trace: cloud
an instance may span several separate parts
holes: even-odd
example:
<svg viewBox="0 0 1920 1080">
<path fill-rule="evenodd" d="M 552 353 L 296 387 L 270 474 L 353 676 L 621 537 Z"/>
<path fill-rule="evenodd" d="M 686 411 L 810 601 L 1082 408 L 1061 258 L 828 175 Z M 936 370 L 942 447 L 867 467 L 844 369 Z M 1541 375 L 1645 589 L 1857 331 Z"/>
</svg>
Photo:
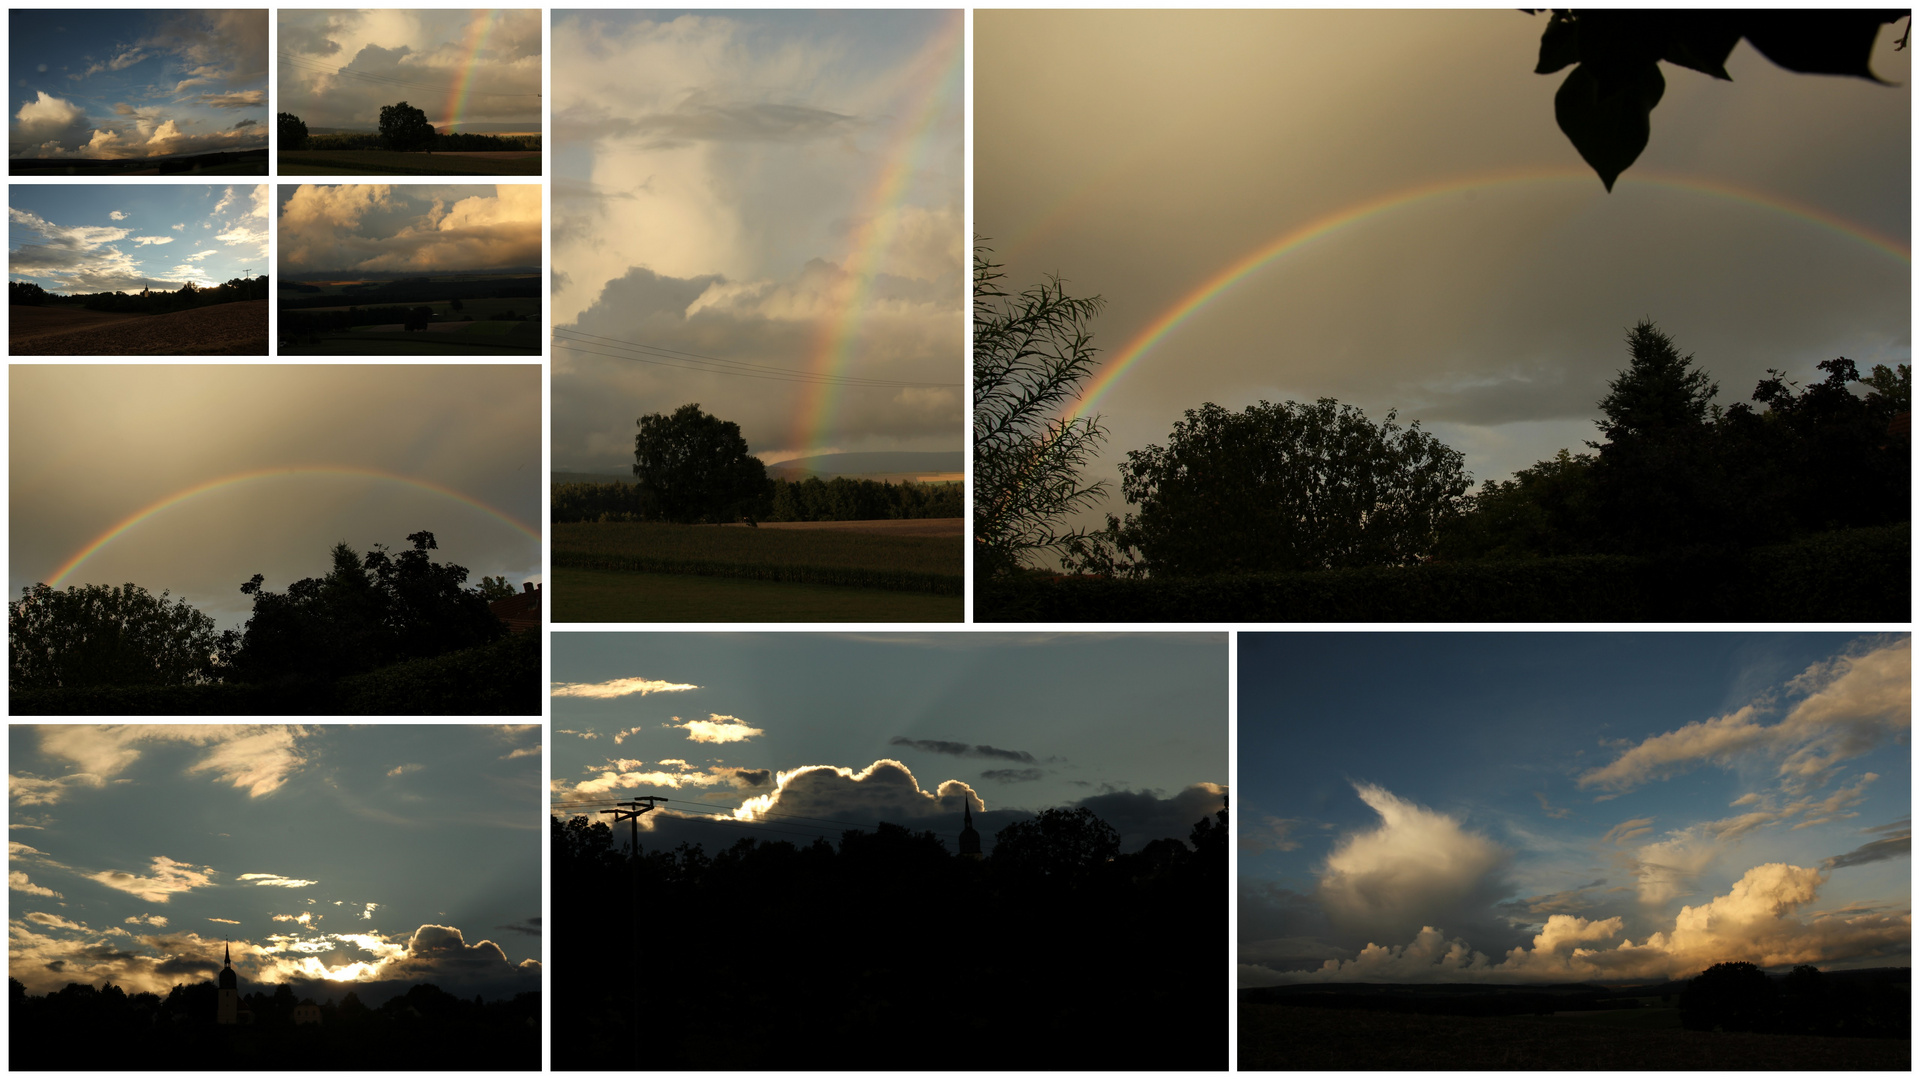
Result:
<svg viewBox="0 0 1920 1080">
<path fill-rule="evenodd" d="M 1375 828 L 1341 837 L 1319 873 L 1318 893 L 1334 926 L 1352 932 L 1392 938 L 1408 936 L 1429 923 L 1445 921 L 1457 925 L 1483 911 L 1505 892 L 1497 878 L 1508 863 L 1509 853 L 1486 837 L 1465 830 L 1456 819 L 1397 797 L 1377 785 L 1355 783 L 1356 793 L 1381 819 Z"/>
<path fill-rule="evenodd" d="M 1004 783 L 1034 782 L 1044 778 L 1045 771 L 1037 768 L 1028 768 L 1024 769 L 1000 769 L 983 771 L 980 775 L 983 780 Z"/>
<path fill-rule="evenodd" d="M 1607 884 L 1605 879 L 1598 879 L 1590 883 L 1554 893 L 1538 895 L 1522 899 L 1503 902 L 1499 907 L 1517 917 L 1523 915 L 1547 915 L 1579 912 L 1592 907 L 1596 901 L 1591 893 Z"/>
<path fill-rule="evenodd" d="M 36 728 L 43 754 L 75 763 L 75 774 L 54 782 L 13 777 L 14 798 L 18 804 L 55 803 L 74 786 L 102 787 L 141 757 L 142 747 L 177 743 L 207 748 L 200 758 L 186 767 L 189 773 L 210 772 L 221 782 L 246 790 L 251 797 L 262 797 L 279 789 L 306 761 L 297 745 L 308 733 L 299 725 L 234 725 L 155 724 L 149 725 L 47 725 Z"/>
<path fill-rule="evenodd" d="M 107 871 L 86 875 L 90 879 L 114 889 L 132 894 L 151 903 L 168 903 L 172 895 L 211 885 L 212 867 L 196 869 L 190 864 L 176 862 L 166 856 L 157 856 L 151 860 L 152 876 L 144 876 L 118 871 Z"/>
<path fill-rule="evenodd" d="M 114 210 L 109 213 L 110 220 L 117 221 L 126 220 L 129 215 L 119 210 Z"/>
<path fill-rule="evenodd" d="M 964 757 L 988 758 L 1033 764 L 1037 761 L 1032 754 L 1024 751 L 999 749 L 985 744 L 971 745 L 964 743 L 939 740 L 917 740 L 895 735 L 888 745 L 905 746 L 928 752 Z"/>
<path fill-rule="evenodd" d="M 1777 724 L 1767 725 L 1762 720 L 1776 708 L 1771 694 L 1728 713 L 1644 739 L 1607 765 L 1580 776 L 1579 786 L 1623 791 L 1706 764 L 1726 765 L 1751 754 L 1779 759 L 1778 773 L 1785 781 L 1802 784 L 1823 779 L 1842 760 L 1868 752 L 1884 742 L 1903 737 L 1910 726 L 1910 639 L 1900 640 L 1814 664 L 1783 687 L 1785 694 L 1800 699 Z"/>
<path fill-rule="evenodd" d="M 457 189 L 474 192 L 447 207 L 436 197 L 430 206 L 421 205 L 422 196 L 387 185 L 300 185 L 286 201 L 280 215 L 280 261 L 283 271 L 355 270 L 364 271 L 449 271 L 539 265 L 542 248 L 541 194 L 538 185 L 514 184 L 491 187 L 470 185 Z"/>
<path fill-rule="evenodd" d="M 617 746 L 622 743 L 628 738 L 638 734 L 645 730 L 643 726 L 636 726 L 614 733 L 613 740 Z"/>
<path fill-rule="evenodd" d="M 134 243 L 141 246 L 154 245 L 163 245 L 173 242 L 174 237 L 166 236 L 136 236 L 131 238 Z"/>
<path fill-rule="evenodd" d="M 765 734 L 764 730 L 750 726 L 736 717 L 714 713 L 710 715 L 708 720 L 690 720 L 683 722 L 675 716 L 673 725 L 687 732 L 687 738 L 691 741 L 706 743 L 726 743 L 741 742 Z"/>
<path fill-rule="evenodd" d="M 595 739 L 599 737 L 598 733 L 587 731 L 581 731 L 566 729 L 557 729 L 558 734 L 574 735 L 584 740 L 588 740 Z"/>
<path fill-rule="evenodd" d="M 543 746 L 537 746 L 518 748 L 503 756 L 498 760 L 509 760 L 531 756 L 538 756 L 541 752 Z"/>
<path fill-rule="evenodd" d="M 759 791 L 770 786 L 772 775 L 770 770 L 717 765 L 706 769 L 696 768 L 681 760 L 664 760 L 658 763 L 663 768 L 643 772 L 644 761 L 632 759 L 610 759 L 598 777 L 569 786 L 565 781 L 554 781 L 549 789 L 558 794 L 595 795 L 605 792 L 646 786 L 676 789 L 685 788 L 724 787 L 730 790 Z"/>
<path fill-rule="evenodd" d="M 1570 808 L 1556 808 L 1551 806 L 1546 795 L 1542 792 L 1533 792 L 1540 803 L 1543 812 L 1548 816 L 1555 819 L 1563 819 L 1569 817 L 1572 813 Z"/>
<path fill-rule="evenodd" d="M 246 873 L 238 876 L 237 880 L 246 884 L 290 888 L 298 888 L 318 884 L 318 880 L 292 879 L 269 873 Z"/>
<path fill-rule="evenodd" d="M 529 936 L 538 937 L 542 935 L 542 917 L 534 916 L 511 924 L 495 927 L 496 929 Z"/>
<path fill-rule="evenodd" d="M 417 772 L 425 767 L 416 763 L 403 763 L 387 771 L 386 776 L 391 777 L 398 777 L 410 772 Z"/>
<path fill-rule="evenodd" d="M 1910 856 L 1910 833 L 1876 840 L 1843 854 L 1822 860 L 1821 869 L 1830 871 L 1834 869 L 1865 864 L 1890 859 Z"/>
<path fill-rule="evenodd" d="M 21 148 L 53 143 L 56 147 L 79 140 L 89 127 L 86 112 L 71 101 L 38 91 L 34 100 L 24 103 L 14 117 L 13 153 L 18 156 Z"/>
<path fill-rule="evenodd" d="M 209 917 L 207 921 L 231 925 L 240 925 L 239 920 L 234 920 L 215 917 Z"/>
<path fill-rule="evenodd" d="M 985 804 L 967 783 L 955 780 L 944 781 L 933 791 L 923 790 L 907 766 L 893 759 L 881 759 L 858 771 L 847 767 L 814 765 L 778 772 L 772 792 L 748 799 L 732 814 L 737 820 L 752 821 L 783 814 L 831 819 L 852 817 L 905 824 L 927 817 L 959 815 L 964 802 L 976 811 L 985 811 Z"/>
<path fill-rule="evenodd" d="M 698 685 L 675 683 L 665 680 L 630 677 L 595 683 L 573 683 L 555 682 L 550 684 L 550 697 L 614 698 L 638 694 L 643 696 L 655 693 L 690 691 L 700 689 Z M 592 733 L 566 731 L 567 734 L 577 734 L 584 738 L 595 737 Z"/>
<path fill-rule="evenodd" d="M 166 927 L 169 921 L 167 917 L 147 914 L 126 917 L 124 923 L 131 925 L 146 925 L 156 927 Z"/>
<path fill-rule="evenodd" d="M 278 922 L 293 922 L 307 927 L 312 924 L 314 917 L 311 912 L 302 912 L 297 915 L 287 914 L 277 914 L 272 916 L 272 920 Z"/>
<path fill-rule="evenodd" d="M 1087 797 L 1069 805 L 1074 808 L 1086 808 L 1119 832 L 1122 853 L 1136 851 L 1156 839 L 1171 838 L 1185 841 L 1201 818 L 1210 818 L 1223 807 L 1227 789 L 1218 784 L 1203 782 L 1186 787 L 1171 797 L 1163 798 L 1155 791 L 1113 791 Z"/>
<path fill-rule="evenodd" d="M 1296 819 L 1284 819 L 1271 815 L 1262 815 L 1254 825 L 1250 826 L 1243 822 L 1239 826 L 1238 843 L 1241 850 L 1257 853 L 1269 851 L 1295 851 L 1301 846 L 1299 841 L 1291 838 L 1295 828 L 1303 823 Z"/>
<path fill-rule="evenodd" d="M 36 885 L 30 882 L 28 873 L 21 871 L 9 871 L 9 886 L 11 890 L 34 895 L 50 897 L 58 899 L 65 899 L 62 894 L 51 889 Z"/>
<path fill-rule="evenodd" d="M 1654 817 L 1632 819 L 1615 825 L 1602 838 L 1601 843 L 1623 844 L 1630 840 L 1650 834 Z"/>
</svg>

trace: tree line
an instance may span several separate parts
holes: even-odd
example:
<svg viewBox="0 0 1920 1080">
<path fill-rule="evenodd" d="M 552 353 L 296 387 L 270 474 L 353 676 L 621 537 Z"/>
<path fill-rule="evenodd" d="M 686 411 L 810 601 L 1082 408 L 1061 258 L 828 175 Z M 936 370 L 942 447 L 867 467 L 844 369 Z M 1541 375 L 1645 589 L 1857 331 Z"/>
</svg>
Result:
<svg viewBox="0 0 1920 1080">
<path fill-rule="evenodd" d="M 280 111 L 277 117 L 279 144 L 282 150 L 346 151 L 351 150 L 383 150 L 407 152 L 451 152 L 540 150 L 541 137 L 537 134 L 519 134 L 507 136 L 461 132 L 437 133 L 423 111 L 404 101 L 381 107 L 378 132 L 341 132 L 312 134 L 298 115 Z"/>
<path fill-rule="evenodd" d="M 114 292 L 55 294 L 32 282 L 9 281 L 9 303 L 13 306 L 75 306 L 94 311 L 121 313 L 155 314 L 189 310 L 216 304 L 267 299 L 269 295 L 269 277 L 264 274 L 251 278 L 236 278 L 215 286 L 201 286 L 189 280 L 173 291 L 144 288 L 138 293 Z"/>
<path fill-rule="evenodd" d="M 552 892 L 556 903 L 602 914 L 556 923 L 552 961 L 570 974 L 555 983 L 553 1062 L 555 1068 L 754 1069 L 900 1069 L 902 1062 L 930 1062 L 953 1069 L 1225 1069 L 1224 953 L 1228 891 L 1225 809 L 1196 824 L 1186 841 L 1169 837 L 1122 856 L 1113 828 L 1082 808 L 1049 810 L 1004 829 L 987 859 L 957 858 L 938 835 L 887 823 L 803 845 L 748 836 L 712 856 L 697 844 L 626 853 L 606 823 L 551 819 Z M 672 973 L 673 992 L 663 994 L 645 972 Z"/>
<path fill-rule="evenodd" d="M 811 476 L 797 481 L 781 478 L 769 479 L 766 496 L 748 513 L 758 521 L 844 521 L 898 519 L 953 518 L 963 516 L 961 485 L 880 481 L 842 476 L 825 480 Z M 619 481 L 604 483 L 574 482 L 552 485 L 551 520 L 556 523 L 577 522 L 666 520 L 650 502 L 639 484 Z"/>
</svg>

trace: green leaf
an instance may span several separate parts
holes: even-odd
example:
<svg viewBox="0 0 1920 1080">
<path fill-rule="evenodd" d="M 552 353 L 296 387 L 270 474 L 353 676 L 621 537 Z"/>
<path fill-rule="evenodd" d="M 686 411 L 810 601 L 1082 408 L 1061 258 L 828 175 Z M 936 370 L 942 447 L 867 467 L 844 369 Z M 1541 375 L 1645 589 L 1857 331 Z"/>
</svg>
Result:
<svg viewBox="0 0 1920 1080">
<path fill-rule="evenodd" d="M 1870 69 L 1870 59 L 1880 26 L 1911 15 L 1906 10 L 1853 11 L 1823 10 L 1763 10 L 1744 13 L 1745 35 L 1750 44 L 1777 65 L 1798 73 L 1850 75 L 1880 82 Z"/>
<path fill-rule="evenodd" d="M 1610 71 L 1604 82 L 1585 63 L 1571 71 L 1555 96 L 1555 113 L 1560 127 L 1610 191 L 1615 180 L 1643 151 L 1650 135 L 1650 114 L 1664 93 L 1664 81 L 1655 62 Z"/>
<path fill-rule="evenodd" d="M 1581 59 L 1578 25 L 1570 14 L 1565 12 L 1553 12 L 1542 36 L 1539 60 L 1535 70 L 1535 74 L 1548 74 L 1556 72 L 1571 64 L 1578 63 Z"/>
</svg>

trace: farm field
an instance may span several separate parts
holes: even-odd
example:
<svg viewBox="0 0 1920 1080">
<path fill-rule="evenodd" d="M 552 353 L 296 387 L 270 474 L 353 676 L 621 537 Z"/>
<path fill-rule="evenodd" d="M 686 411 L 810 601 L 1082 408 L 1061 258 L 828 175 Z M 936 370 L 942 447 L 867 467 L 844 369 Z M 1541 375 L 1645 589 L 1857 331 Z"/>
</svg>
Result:
<svg viewBox="0 0 1920 1080">
<path fill-rule="evenodd" d="M 281 342 L 278 355 L 539 355 L 541 334 L 537 322 L 478 322 L 434 325 L 423 332 L 407 333 L 397 323 L 320 334 L 317 341 Z"/>
<path fill-rule="evenodd" d="M 539 176 L 542 172 L 542 151 L 403 152 L 380 150 L 303 150 L 279 152 L 279 172 L 283 175 L 365 175 L 372 174 L 510 176 Z"/>
<path fill-rule="evenodd" d="M 556 622 L 802 622 L 959 622 L 963 619 L 962 597 L 835 586 L 691 576 L 556 568 L 552 619 Z"/>
<path fill-rule="evenodd" d="M 1911 1058 L 1910 1040 L 1690 1031 L 1630 1026 L 1591 1019 L 1554 1016 L 1468 1017 L 1425 1015 L 1256 1003 L 1242 1000 L 1239 1013 L 1239 1067 L 1246 1070 L 1694 1070 L 1909 1070 Z"/>
<path fill-rule="evenodd" d="M 536 296 L 511 297 L 481 296 L 451 300 L 398 301 L 370 299 L 362 281 L 308 282 L 319 289 L 318 296 L 339 302 L 319 307 L 286 308 L 285 302 L 294 298 L 312 302 L 316 293 L 281 290 L 281 355 L 539 355 L 543 329 L 541 299 Z M 463 275 L 442 281 L 449 291 L 489 292 L 503 282 L 529 281 L 525 275 Z M 314 332 L 298 331 L 298 322 L 327 322 L 323 317 L 348 312 L 355 307 L 370 321 L 345 328 L 334 327 Z M 407 332 L 402 323 L 393 321 L 395 308 L 430 308 L 435 320 L 423 331 Z M 386 309 L 376 317 L 374 308 Z"/>
<path fill-rule="evenodd" d="M 159 315 L 133 315 L 57 307 L 14 306 L 9 308 L 9 350 L 12 355 L 26 356 L 39 355 L 268 355 L 267 327 L 268 309 L 265 299 L 230 303 Z"/>
<path fill-rule="evenodd" d="M 58 175 L 83 176 L 184 175 L 266 175 L 268 151 L 264 147 L 256 150 L 220 152 L 196 155 L 153 158 L 92 159 L 86 158 L 57 158 L 53 159 L 15 158 L 9 161 L 9 173 L 14 176 Z"/>
<path fill-rule="evenodd" d="M 651 523 L 554 523 L 552 566 L 576 584 L 562 586 L 554 598 L 556 621 L 750 619 L 961 619 L 962 546 L 959 536 L 887 535 L 838 529 L 761 529 Z M 709 614 L 722 599 L 738 608 L 733 615 Z M 809 595 L 799 588 L 832 590 Z M 929 602 L 910 605 L 902 596 Z M 854 594 L 836 600 L 830 593 Z"/>
<path fill-rule="evenodd" d="M 851 533 L 866 533 L 886 536 L 957 537 L 963 535 L 965 518 L 920 518 L 916 519 L 894 519 L 831 521 L 759 522 L 757 528 L 765 529 L 801 531 L 810 530 Z M 743 522 L 723 527 L 749 528 Z"/>
</svg>

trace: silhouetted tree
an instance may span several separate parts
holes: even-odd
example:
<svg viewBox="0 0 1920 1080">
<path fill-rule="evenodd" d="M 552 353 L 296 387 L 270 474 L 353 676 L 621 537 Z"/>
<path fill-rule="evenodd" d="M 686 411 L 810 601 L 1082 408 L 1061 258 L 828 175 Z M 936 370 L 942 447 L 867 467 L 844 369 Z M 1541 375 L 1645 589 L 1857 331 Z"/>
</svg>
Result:
<svg viewBox="0 0 1920 1080">
<path fill-rule="evenodd" d="M 85 585 L 56 590 L 42 583 L 23 589 L 22 598 L 9 604 L 9 685 L 17 690 L 110 685 L 189 685 L 216 680 L 220 671 L 222 645 L 213 620 L 181 599 L 169 603 L 167 591 L 156 598 L 137 585 Z"/>
<path fill-rule="evenodd" d="M 1462 467 L 1464 457 L 1415 425 L 1399 428 L 1392 412 L 1377 426 L 1356 408 L 1323 398 L 1315 404 L 1261 402 L 1237 414 L 1209 402 L 1176 423 L 1168 444 L 1129 452 L 1121 471 L 1124 498 L 1141 509 L 1123 522 L 1109 515 L 1107 532 L 1077 550 L 1068 564 L 1086 570 L 1177 576 L 1240 571 L 1283 571 L 1409 564 L 1432 552 L 1442 526 L 1457 512 L 1470 480 Z"/>
<path fill-rule="evenodd" d="M 1000 266 L 986 258 L 991 250 L 977 246 L 974 254 L 973 367 L 974 533 L 977 571 L 990 576 L 1011 574 L 1044 550 L 1064 554 L 1086 531 L 1065 527 L 1066 517 L 1098 500 L 1105 493 L 1105 481 L 1083 483 L 1080 474 L 1106 436 L 1097 416 L 1065 420 L 1056 413 L 1074 397 L 1096 363 L 1090 324 L 1105 304 L 1101 297 L 1071 298 L 1057 276 L 1012 298 L 1000 286 Z"/>
<path fill-rule="evenodd" d="M 1749 962 L 1725 962 L 1714 965 L 1690 981 L 1681 998 L 1680 1007 L 1683 1026 L 1690 1030 L 1762 1031 L 1769 1029 L 1775 1018 L 1777 993 L 1772 981 L 1760 968 Z"/>
<path fill-rule="evenodd" d="M 1829 10 L 1553 10 L 1542 36 L 1536 74 L 1551 74 L 1575 64 L 1555 96 L 1555 117 L 1561 129 L 1608 188 L 1635 161 L 1650 139 L 1650 115 L 1666 88 L 1659 66 L 1661 60 L 1730 81 L 1724 63 L 1742 38 L 1777 65 L 1798 73 L 1846 75 L 1880 82 L 1868 66 L 1880 26 L 1908 16 L 1905 10 L 1855 11 Z"/>
<path fill-rule="evenodd" d="M 38 283 L 23 281 L 9 281 L 9 304 L 15 306 L 43 306 L 53 297 Z"/>
<path fill-rule="evenodd" d="M 751 454 L 737 424 L 702 412 L 696 403 L 681 406 L 671 414 L 649 414 L 638 419 L 633 471 L 640 498 L 667 520 L 684 522 L 736 520 L 739 516 L 756 514 L 770 487 L 764 464 Z"/>
<path fill-rule="evenodd" d="M 402 100 L 397 104 L 382 106 L 379 118 L 379 132 L 383 147 L 397 151 L 411 151 L 427 147 L 434 137 L 435 132 L 425 113 Z"/>
<path fill-rule="evenodd" d="M 298 116 L 285 112 L 279 112 L 277 118 L 279 147 L 283 150 L 302 150 L 306 148 L 309 137 L 307 126 Z"/>
<path fill-rule="evenodd" d="M 489 576 L 482 578 L 478 591 L 482 599 L 489 602 L 510 598 L 518 594 L 517 590 L 510 584 L 504 576 L 493 577 Z"/>
<path fill-rule="evenodd" d="M 1599 451 L 1596 476 L 1601 524 L 1619 550 L 1650 551 L 1717 540 L 1725 490 L 1708 449 L 1713 432 L 1711 403 L 1719 388 L 1705 372 L 1694 367 L 1692 354 L 1680 355 L 1669 336 L 1645 319 L 1628 332 L 1629 364 L 1612 382 L 1598 406 L 1604 417 L 1597 422 L 1606 441 L 1593 446 Z"/>
<path fill-rule="evenodd" d="M 1056 808 L 1044 810 L 1034 818 L 1010 824 L 997 833 L 991 858 L 995 867 L 1030 876 L 1064 879 L 1081 877 L 1115 857 L 1119 847 L 1119 834 L 1085 806 L 1070 810 Z"/>
</svg>

